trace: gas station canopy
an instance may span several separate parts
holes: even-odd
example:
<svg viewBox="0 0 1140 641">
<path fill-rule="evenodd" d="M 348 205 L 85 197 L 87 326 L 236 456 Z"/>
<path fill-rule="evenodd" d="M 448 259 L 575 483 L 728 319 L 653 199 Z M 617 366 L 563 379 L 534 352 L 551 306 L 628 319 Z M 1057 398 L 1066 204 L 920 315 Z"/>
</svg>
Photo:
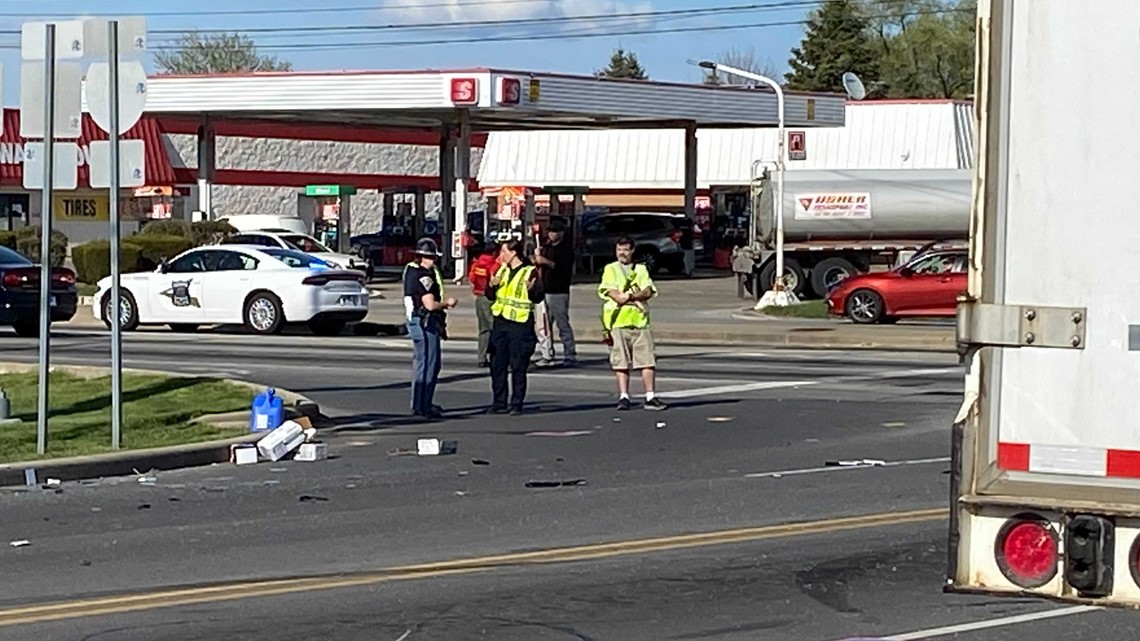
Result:
<svg viewBox="0 0 1140 641">
<path fill-rule="evenodd" d="M 776 93 L 760 89 L 603 78 L 480 68 L 461 70 L 305 72 L 280 72 L 203 76 L 157 76 L 148 80 L 146 113 L 159 119 L 198 120 L 198 210 L 209 216 L 217 127 L 226 123 L 269 123 L 303 131 L 307 127 L 390 130 L 438 133 L 444 238 L 450 237 L 456 275 L 465 273 L 461 239 L 468 222 L 468 182 L 471 177 L 470 149 L 473 134 L 497 131 L 559 129 L 684 129 L 685 213 L 694 217 L 697 179 L 697 129 L 771 127 L 779 126 L 779 102 Z M 785 92 L 784 126 L 794 128 L 843 127 L 846 98 L 840 95 Z M 351 234 L 350 197 L 340 203 L 343 226 L 337 226 L 337 249 L 347 251 Z M 753 158 L 741 156 L 738 162 L 751 166 Z"/>
<path fill-rule="evenodd" d="M 777 97 L 766 90 L 485 69 L 461 70 L 261 73 L 206 76 L 156 76 L 148 81 L 147 113 L 161 117 L 209 116 L 212 120 L 265 120 L 293 123 L 334 124 L 437 131 L 442 124 L 456 121 L 456 110 L 466 110 L 471 131 L 535 129 L 626 128 L 694 125 L 698 127 L 775 127 L 778 123 Z M 785 101 L 787 127 L 843 127 L 845 96 L 787 92 Z"/>
</svg>

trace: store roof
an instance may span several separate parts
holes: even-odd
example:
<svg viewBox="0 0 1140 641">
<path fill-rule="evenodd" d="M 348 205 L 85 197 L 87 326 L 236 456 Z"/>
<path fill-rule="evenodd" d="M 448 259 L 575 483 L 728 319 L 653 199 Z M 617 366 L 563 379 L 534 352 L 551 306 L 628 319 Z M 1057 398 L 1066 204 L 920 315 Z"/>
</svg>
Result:
<svg viewBox="0 0 1140 641">
<path fill-rule="evenodd" d="M 478 179 L 481 186 L 573 186 L 603 189 L 679 189 L 683 187 L 683 133 L 661 128 L 612 131 L 541 131 L 491 132 L 481 163 Z M 789 161 L 788 169 L 972 168 L 973 164 L 973 115 L 970 103 L 954 101 L 871 101 L 846 104 L 846 126 L 806 129 L 806 159 Z M 705 129 L 698 130 L 698 187 L 749 184 L 753 161 L 772 161 L 776 158 L 778 137 L 773 129 Z"/>
</svg>

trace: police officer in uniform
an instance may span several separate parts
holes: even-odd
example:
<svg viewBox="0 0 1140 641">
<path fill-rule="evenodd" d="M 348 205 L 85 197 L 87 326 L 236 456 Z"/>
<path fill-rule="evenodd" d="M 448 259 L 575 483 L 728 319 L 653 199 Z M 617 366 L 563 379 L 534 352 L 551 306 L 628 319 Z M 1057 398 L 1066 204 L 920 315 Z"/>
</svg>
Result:
<svg viewBox="0 0 1140 641">
<path fill-rule="evenodd" d="M 513 416 L 521 414 L 527 388 L 527 370 L 537 343 L 533 317 L 534 305 L 543 300 L 543 285 L 533 265 L 523 262 L 524 246 L 521 240 L 512 237 L 501 244 L 499 256 L 500 267 L 485 290 L 485 296 L 492 301 L 491 370 L 493 400 L 491 413 L 503 413 L 508 411 L 507 373 L 511 372 L 511 391 L 508 408 Z"/>
<path fill-rule="evenodd" d="M 408 334 L 414 342 L 414 352 L 411 409 L 414 415 L 429 418 L 440 418 L 443 410 L 433 400 L 441 365 L 441 342 L 445 327 L 445 311 L 458 305 L 455 298 L 442 299 L 442 283 L 436 263 L 441 254 L 435 241 L 429 238 L 422 238 L 417 243 L 415 253 L 418 259 L 404 271 L 404 300 L 407 311 L 407 322 Z"/>
</svg>

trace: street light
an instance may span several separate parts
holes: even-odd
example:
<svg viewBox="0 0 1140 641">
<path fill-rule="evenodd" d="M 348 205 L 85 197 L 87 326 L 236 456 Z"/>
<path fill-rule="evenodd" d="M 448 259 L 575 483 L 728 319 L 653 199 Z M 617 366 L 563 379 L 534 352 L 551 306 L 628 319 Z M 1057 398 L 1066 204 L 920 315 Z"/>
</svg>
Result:
<svg viewBox="0 0 1140 641">
<path fill-rule="evenodd" d="M 713 71 L 721 71 L 765 84 L 773 89 L 777 97 L 778 117 L 778 149 L 776 164 L 777 186 L 775 202 L 776 232 L 776 254 L 775 275 L 771 290 L 765 292 L 754 308 L 758 310 L 772 306 L 787 306 L 799 303 L 793 291 L 784 289 L 784 182 L 786 163 L 785 134 L 785 102 L 783 88 L 774 80 L 762 75 L 716 62 L 706 60 L 696 63 L 699 67 Z"/>
</svg>

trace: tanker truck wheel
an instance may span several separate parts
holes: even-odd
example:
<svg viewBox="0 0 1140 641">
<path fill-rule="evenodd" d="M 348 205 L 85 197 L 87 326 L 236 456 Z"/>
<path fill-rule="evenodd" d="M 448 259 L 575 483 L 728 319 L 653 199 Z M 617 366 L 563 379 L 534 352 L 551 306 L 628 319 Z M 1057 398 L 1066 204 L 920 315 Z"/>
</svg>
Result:
<svg viewBox="0 0 1140 641">
<path fill-rule="evenodd" d="M 786 257 L 784 262 L 785 274 L 785 284 L 798 298 L 802 298 L 807 284 L 803 268 L 796 260 Z M 762 293 L 771 290 L 775 279 L 775 259 L 768 261 L 760 271 L 759 285 Z"/>
<path fill-rule="evenodd" d="M 882 297 L 878 293 L 868 289 L 858 289 L 847 297 L 846 310 L 847 316 L 854 322 L 860 324 L 874 324 L 879 322 L 883 319 L 885 305 Z"/>
<path fill-rule="evenodd" d="M 847 278 L 858 273 L 856 267 L 848 260 L 838 257 L 831 257 L 820 262 L 811 269 L 811 283 L 813 291 L 821 298 L 826 298 L 830 290 Z"/>
</svg>

